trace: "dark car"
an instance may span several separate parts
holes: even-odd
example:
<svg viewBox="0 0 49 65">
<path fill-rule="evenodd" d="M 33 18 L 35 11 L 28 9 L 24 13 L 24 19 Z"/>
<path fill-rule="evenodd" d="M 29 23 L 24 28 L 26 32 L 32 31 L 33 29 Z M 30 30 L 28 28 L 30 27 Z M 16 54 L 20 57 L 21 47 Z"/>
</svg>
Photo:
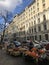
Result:
<svg viewBox="0 0 49 65">
<path fill-rule="evenodd" d="M 14 47 L 18 47 L 21 46 L 21 43 L 17 41 L 15 41 L 12 43 L 16 46 Z"/>
<path fill-rule="evenodd" d="M 7 48 L 7 53 L 11 55 L 17 56 L 20 55 L 19 47 L 21 46 L 21 43 L 17 41 L 14 41 L 14 42 L 8 45 Z"/>
</svg>

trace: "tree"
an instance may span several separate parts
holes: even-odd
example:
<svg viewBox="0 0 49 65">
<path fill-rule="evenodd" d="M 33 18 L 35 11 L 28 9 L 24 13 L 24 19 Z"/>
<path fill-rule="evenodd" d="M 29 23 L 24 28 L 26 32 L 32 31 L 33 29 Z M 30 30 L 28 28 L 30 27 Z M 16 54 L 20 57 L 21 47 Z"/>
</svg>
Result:
<svg viewBox="0 0 49 65">
<path fill-rule="evenodd" d="M 3 42 L 5 33 L 6 25 L 7 21 L 8 23 L 9 12 L 11 16 L 12 14 L 12 13 L 6 10 L 3 10 L 5 11 L 0 13 L 0 18 L 1 16 L 4 20 L 4 24 L 3 27 L 4 25 L 3 31 L 3 35 L 1 35 L 1 42 Z"/>
</svg>

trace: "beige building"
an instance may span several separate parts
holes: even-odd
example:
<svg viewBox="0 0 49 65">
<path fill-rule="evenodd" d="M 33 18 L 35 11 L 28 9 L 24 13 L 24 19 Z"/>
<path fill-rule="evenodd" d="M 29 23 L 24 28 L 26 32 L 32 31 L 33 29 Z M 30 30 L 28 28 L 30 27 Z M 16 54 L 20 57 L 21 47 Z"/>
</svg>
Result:
<svg viewBox="0 0 49 65">
<path fill-rule="evenodd" d="M 17 34 L 16 38 L 17 36 L 19 40 L 26 40 L 32 38 L 34 40 L 43 40 L 44 39 L 49 40 L 49 0 L 34 0 L 29 6 L 24 9 L 24 11 L 20 14 L 16 15 L 15 19 L 14 17 L 12 24 L 14 21 L 14 23 L 17 27 L 16 31 L 18 28 Z M 13 25 L 12 26 L 13 28 Z"/>
<path fill-rule="evenodd" d="M 18 31 L 18 29 L 17 26 L 15 25 L 14 21 L 12 23 L 9 24 L 9 26 L 6 28 L 6 30 L 5 30 L 5 38 L 8 38 L 8 40 L 11 40 L 16 33 L 18 34 L 17 31 Z M 14 20 L 14 19 L 13 19 Z"/>
</svg>

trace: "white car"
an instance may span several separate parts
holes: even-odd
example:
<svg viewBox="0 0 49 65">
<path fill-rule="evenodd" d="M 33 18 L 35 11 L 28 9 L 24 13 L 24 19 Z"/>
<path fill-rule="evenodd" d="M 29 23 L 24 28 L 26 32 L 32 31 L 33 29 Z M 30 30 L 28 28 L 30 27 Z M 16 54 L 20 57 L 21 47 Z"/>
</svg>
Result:
<svg viewBox="0 0 49 65">
<path fill-rule="evenodd" d="M 39 48 L 41 48 L 40 44 L 37 40 L 35 43 L 34 41 L 34 47 Z"/>
<path fill-rule="evenodd" d="M 40 44 L 34 44 L 34 47 L 39 48 L 41 48 Z"/>
<path fill-rule="evenodd" d="M 40 45 L 46 46 L 45 45 L 49 44 L 49 42 L 46 40 L 42 40 L 44 41 L 40 41 Z"/>
</svg>

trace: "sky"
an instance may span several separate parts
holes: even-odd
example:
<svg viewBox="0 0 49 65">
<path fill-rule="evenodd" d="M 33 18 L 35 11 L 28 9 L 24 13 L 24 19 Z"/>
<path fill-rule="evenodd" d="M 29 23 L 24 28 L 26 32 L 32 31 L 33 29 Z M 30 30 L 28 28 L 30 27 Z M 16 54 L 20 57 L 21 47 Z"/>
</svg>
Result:
<svg viewBox="0 0 49 65">
<path fill-rule="evenodd" d="M 9 11 L 14 11 L 12 12 L 18 13 L 22 11 L 26 6 L 30 4 L 33 0 L 0 0 L 0 10 L 5 10 L 5 9 Z"/>
<path fill-rule="evenodd" d="M 12 13 L 9 13 L 8 18 L 8 20 L 7 25 L 9 22 L 10 21 L 14 18 L 12 17 L 16 15 L 16 14 L 20 14 L 25 8 L 27 6 L 31 3 L 32 3 L 33 0 L 0 0 L 0 14 L 2 12 L 3 14 L 6 9 L 8 11 Z M 4 19 L 3 21 L 2 17 L 0 17 L 0 24 L 4 23 Z M 1 27 L 1 26 L 0 25 L 0 27 Z"/>
</svg>

